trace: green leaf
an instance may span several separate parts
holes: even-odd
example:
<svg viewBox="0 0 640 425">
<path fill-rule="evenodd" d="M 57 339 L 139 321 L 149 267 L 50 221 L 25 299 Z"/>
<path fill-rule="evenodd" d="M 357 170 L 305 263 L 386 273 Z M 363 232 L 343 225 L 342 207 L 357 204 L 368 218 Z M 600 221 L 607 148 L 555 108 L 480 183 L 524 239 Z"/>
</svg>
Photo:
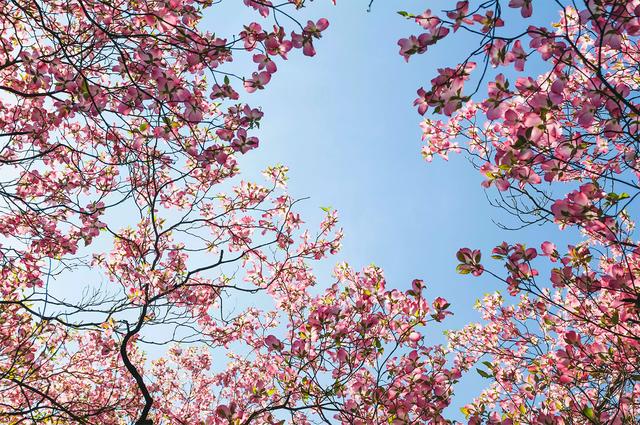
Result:
<svg viewBox="0 0 640 425">
<path fill-rule="evenodd" d="M 224 83 L 225 85 L 229 85 L 230 84 L 230 80 L 228 76 L 225 75 L 224 79 Z"/>
<path fill-rule="evenodd" d="M 630 196 L 629 194 L 624 192 L 619 194 L 618 194 L 614 192 L 611 192 L 607 194 L 606 198 L 608 202 L 614 203 L 618 202 L 621 200 L 629 198 Z"/>
<path fill-rule="evenodd" d="M 520 136 L 518 136 L 516 143 L 512 146 L 517 149 L 521 149 L 530 145 L 530 143 L 528 139 L 524 137 Z"/>
<path fill-rule="evenodd" d="M 615 325 L 619 324 L 619 313 L 618 311 L 614 311 L 613 316 L 612 314 L 611 321 L 614 326 Z"/>
<path fill-rule="evenodd" d="M 466 268 L 463 267 L 465 266 L 461 264 L 456 267 L 457 274 L 458 273 L 464 275 L 468 274 L 470 273 L 470 269 Z"/>
<path fill-rule="evenodd" d="M 585 407 L 582 412 L 586 417 L 592 421 L 594 421 L 596 417 L 595 412 L 592 407 Z"/>
<path fill-rule="evenodd" d="M 90 94 L 89 90 L 89 86 L 87 80 L 85 79 L 83 79 L 81 85 L 81 90 L 85 98 L 88 98 Z"/>
<path fill-rule="evenodd" d="M 477 373 L 482 377 L 485 378 L 490 378 L 493 376 L 480 368 L 476 368 Z"/>
</svg>

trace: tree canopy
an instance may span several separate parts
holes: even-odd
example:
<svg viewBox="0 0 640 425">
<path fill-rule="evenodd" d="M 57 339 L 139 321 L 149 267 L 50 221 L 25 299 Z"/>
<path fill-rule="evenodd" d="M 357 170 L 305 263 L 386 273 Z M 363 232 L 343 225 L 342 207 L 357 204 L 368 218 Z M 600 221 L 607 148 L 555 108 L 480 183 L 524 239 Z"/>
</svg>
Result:
<svg viewBox="0 0 640 425">
<path fill-rule="evenodd" d="M 242 156 L 260 147 L 256 133 L 264 114 L 244 101 L 248 94 L 265 89 L 289 55 L 315 56 L 330 25 L 326 18 L 301 19 L 306 0 L 242 0 L 254 16 L 226 40 L 203 26 L 201 20 L 220 0 L 4 0 L 0 16 L 0 422 L 59 424 L 436 424 L 461 423 L 450 408 L 460 378 L 478 373 L 487 386 L 460 410 L 468 424 L 637 424 L 640 420 L 640 250 L 634 231 L 635 200 L 639 193 L 640 0 L 586 0 L 579 4 L 567 1 L 499 0 L 446 2 L 444 11 L 404 12 L 388 18 L 415 21 L 417 33 L 397 41 L 405 61 L 465 34 L 475 39 L 462 62 L 443 65 L 431 82 L 418 89 L 414 105 L 424 117 L 422 154 L 427 161 L 461 152 L 483 176 L 483 189 L 497 194 L 495 205 L 527 226 L 548 223 L 580 231 L 580 241 L 562 248 L 551 233 L 539 248 L 506 241 L 492 249 L 490 262 L 473 246 L 457 252 L 458 273 L 494 278 L 506 293 L 491 293 L 476 304 L 483 320 L 448 331 L 445 345 L 430 341 L 429 323 L 446 321 L 451 305 L 442 297 L 426 300 L 423 281 L 415 278 L 404 291 L 388 285 L 380 267 L 355 270 L 344 262 L 335 266 L 333 282 L 318 281 L 313 271 L 314 263 L 339 251 L 342 237 L 336 210 L 327 207 L 318 227 L 304 223 L 296 198 L 287 192 L 287 166 L 274 165 L 263 171 L 263 181 L 249 182 L 239 175 Z M 534 11 L 554 7 L 559 21 L 540 25 Z M 230 64 L 235 58 L 254 67 L 239 75 Z M 221 356 L 229 360 L 223 369 L 212 360 Z M 149 346 L 163 353 L 151 360 Z M 267 300 L 268 308 L 256 307 L 257 300 Z"/>
</svg>

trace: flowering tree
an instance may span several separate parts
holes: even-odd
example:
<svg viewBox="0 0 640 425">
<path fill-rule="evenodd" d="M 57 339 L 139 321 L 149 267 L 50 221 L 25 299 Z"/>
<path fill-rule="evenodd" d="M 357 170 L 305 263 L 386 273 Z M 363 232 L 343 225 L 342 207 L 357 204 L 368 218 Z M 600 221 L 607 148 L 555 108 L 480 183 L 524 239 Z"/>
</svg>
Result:
<svg viewBox="0 0 640 425">
<path fill-rule="evenodd" d="M 441 14 L 399 12 L 422 27 L 422 33 L 399 41 L 400 54 L 407 60 L 460 31 L 477 37 L 478 45 L 462 63 L 440 70 L 427 89 L 420 88 L 415 104 L 419 112 L 445 115 L 445 120 L 431 116 L 422 123 L 425 159 L 465 150 L 484 177 L 483 187 L 497 189 L 497 205 L 521 220 L 523 225 L 554 223 L 561 228 L 575 227 L 581 231 L 584 240 L 564 250 L 547 241 L 538 249 L 518 244 L 501 244 L 492 251 L 493 258 L 503 263 L 507 274 L 491 270 L 481 262 L 481 252 L 465 248 L 458 252 L 459 272 L 478 276 L 487 272 L 504 283 L 512 299 L 506 302 L 500 294 L 489 295 L 477 305 L 486 321 L 449 334 L 456 365 L 464 371 L 474 365 L 490 385 L 463 410 L 470 423 L 532 424 L 605 423 L 617 424 L 638 423 L 640 417 L 640 289 L 638 285 L 640 251 L 632 219 L 640 189 L 638 127 L 640 81 L 638 75 L 640 4 L 637 0 L 588 0 L 581 2 L 514 0 L 481 2 L 459 1 Z M 559 12 L 559 20 L 550 27 L 541 26 L 533 13 L 537 8 L 548 9 L 552 4 Z M 487 96 L 475 96 L 486 82 Z M 518 25 L 528 19 L 531 24 L 519 30 Z M 549 269 L 551 276 L 543 278 L 540 271 Z M 519 12 L 516 18 L 505 6 Z"/>
<path fill-rule="evenodd" d="M 474 368 L 490 383 L 463 411 L 470 423 L 504 424 L 637 423 L 640 417 L 640 294 L 635 280 L 640 276 L 640 252 L 632 220 L 638 189 L 638 156 L 640 0 L 588 0 L 581 6 L 556 0 L 561 20 L 548 29 L 536 22 L 533 0 L 510 0 L 508 5 L 533 24 L 520 32 L 501 1 L 458 2 L 440 15 L 402 13 L 425 30 L 398 43 L 405 60 L 461 30 L 478 37 L 479 44 L 460 65 L 441 69 L 428 88 L 419 90 L 415 104 L 421 114 L 435 113 L 423 122 L 425 159 L 465 150 L 485 177 L 484 188 L 497 188 L 497 204 L 528 225 L 550 223 L 581 230 L 584 239 L 564 250 L 547 240 L 539 249 L 516 243 L 498 245 L 491 254 L 506 267 L 502 274 L 483 263 L 480 251 L 463 247 L 458 253 L 460 274 L 491 275 L 505 284 L 511 299 L 493 293 L 477 304 L 485 321 L 449 333 L 449 347 L 428 345 L 423 326 L 449 315 L 446 299 L 425 300 L 420 279 L 405 291 L 387 288 L 382 271 L 372 266 L 358 273 L 345 264 L 336 266 L 334 285 L 318 289 L 311 263 L 339 250 L 342 235 L 335 212 L 329 209 L 315 230 L 307 227 L 297 211 L 297 200 L 286 192 L 286 166 L 266 168 L 263 183 L 239 180 L 238 157 L 259 146 L 252 130 L 259 125 L 263 112 L 240 101 L 239 90 L 251 93 L 264 89 L 293 48 L 311 57 L 328 20 L 297 22 L 293 9 L 301 9 L 305 2 L 242 1 L 261 21 L 247 23 L 228 40 L 200 28 L 199 21 L 219 3 L 208 0 L 10 0 L 0 9 L 0 291 L 0 415 L 3 423 L 170 424 L 449 423 L 444 414 L 461 374 Z M 245 76 L 232 72 L 230 61 L 246 54 L 256 66 Z M 488 95 L 478 100 L 476 94 L 488 82 Z"/>
<path fill-rule="evenodd" d="M 198 23 L 215 2 L 208 0 L 109 1 L 99 0 L 10 0 L 0 9 L 0 235 L 0 289 L 0 418 L 3 423 L 169 424 L 270 424 L 338 421 L 351 424 L 377 423 L 440 422 L 460 370 L 446 363 L 443 348 L 426 346 L 420 327 L 447 316 L 448 303 L 440 297 L 428 304 L 416 279 L 409 291 L 387 290 L 381 270 L 372 267 L 359 273 L 342 264 L 336 270 L 336 283 L 324 291 L 313 290 L 316 281 L 309 264 L 339 249 L 341 236 L 335 211 L 329 210 L 316 231 L 305 229 L 294 199 L 286 191 L 286 166 L 265 169 L 266 184 L 238 181 L 237 157 L 259 146 L 251 131 L 259 125 L 263 112 L 239 102 L 238 86 L 250 93 L 263 89 L 293 48 L 313 57 L 314 43 L 328 26 L 326 18 L 299 24 L 289 8 L 302 9 L 303 0 L 274 5 L 271 1 L 244 0 L 244 4 L 262 17 L 262 22 L 249 22 L 229 40 L 199 29 Z M 245 77 L 231 73 L 228 62 L 247 53 L 255 64 L 255 72 Z M 148 347 L 168 347 L 160 356 L 150 360 Z M 261 295 L 262 309 L 240 296 Z M 289 35 L 282 24 L 295 26 Z"/>
</svg>

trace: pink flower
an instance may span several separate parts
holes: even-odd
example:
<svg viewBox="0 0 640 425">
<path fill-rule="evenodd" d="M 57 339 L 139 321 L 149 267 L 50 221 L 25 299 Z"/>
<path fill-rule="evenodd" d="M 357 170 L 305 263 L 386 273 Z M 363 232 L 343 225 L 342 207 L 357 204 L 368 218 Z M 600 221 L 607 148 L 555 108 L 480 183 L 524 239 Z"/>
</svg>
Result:
<svg viewBox="0 0 640 425">
<path fill-rule="evenodd" d="M 468 15 L 469 4 L 468 0 L 464 0 L 462 1 L 458 1 L 455 9 L 447 13 L 447 17 L 455 21 L 453 26 L 454 32 L 458 30 L 462 23 L 469 24 L 473 22 L 469 19 L 465 17 Z"/>
<path fill-rule="evenodd" d="M 580 337 L 576 332 L 572 330 L 573 331 L 567 331 L 564 335 L 564 339 L 567 344 L 574 345 L 580 345 L 581 338 Z"/>
<path fill-rule="evenodd" d="M 245 81 L 244 84 L 245 89 L 248 93 L 252 93 L 259 89 L 264 89 L 265 85 L 269 82 L 271 78 L 271 74 L 265 70 L 261 72 L 255 72 L 252 74 L 252 78 Z"/>
<path fill-rule="evenodd" d="M 283 346 L 282 342 L 276 337 L 273 335 L 268 335 L 265 339 L 264 341 L 266 346 L 271 350 L 279 351 L 282 350 Z"/>
<path fill-rule="evenodd" d="M 546 241 L 541 244 L 541 249 L 544 255 L 550 257 L 551 261 L 555 262 L 558 255 L 556 245 L 550 242 Z"/>
<path fill-rule="evenodd" d="M 460 263 L 457 267 L 457 271 L 462 274 L 466 274 L 470 273 L 475 276 L 479 276 L 483 273 L 484 269 L 480 263 L 481 257 L 481 252 L 478 250 L 472 250 L 468 248 L 462 248 L 457 252 L 456 256 Z"/>
<path fill-rule="evenodd" d="M 266 55 L 262 54 L 257 54 L 253 56 L 253 61 L 258 64 L 258 69 L 260 70 L 265 69 L 269 74 L 273 74 L 277 71 L 277 67 L 274 61 Z"/>
<path fill-rule="evenodd" d="M 422 27 L 427 30 L 431 32 L 437 28 L 441 21 L 437 16 L 432 16 L 431 11 L 428 9 L 420 15 L 415 18 L 415 21 Z"/>
<path fill-rule="evenodd" d="M 248 152 L 249 150 L 257 148 L 259 144 L 258 138 L 253 136 L 249 137 L 245 129 L 239 129 L 236 134 L 236 138 L 233 140 L 231 145 L 235 152 L 239 152 L 238 151 L 244 154 Z"/>
<path fill-rule="evenodd" d="M 511 50 L 506 57 L 507 62 L 514 62 L 514 66 L 516 70 L 521 72 L 524 71 L 526 59 L 527 59 L 527 55 L 523 48 L 520 40 L 516 40 Z"/>
<path fill-rule="evenodd" d="M 414 279 L 412 282 L 412 291 L 417 294 L 419 294 L 422 290 L 424 287 L 424 281 L 419 279 Z"/>
<path fill-rule="evenodd" d="M 510 0 L 508 6 L 512 8 L 520 8 L 521 15 L 523 18 L 527 18 L 531 16 L 532 14 L 532 0 Z"/>
<path fill-rule="evenodd" d="M 419 97 L 414 100 L 414 106 L 418 106 L 418 111 L 420 115 L 424 115 L 426 112 L 428 108 L 429 104 L 427 99 L 428 95 L 427 94 L 423 88 L 420 88 L 417 92 L 418 96 Z"/>
</svg>

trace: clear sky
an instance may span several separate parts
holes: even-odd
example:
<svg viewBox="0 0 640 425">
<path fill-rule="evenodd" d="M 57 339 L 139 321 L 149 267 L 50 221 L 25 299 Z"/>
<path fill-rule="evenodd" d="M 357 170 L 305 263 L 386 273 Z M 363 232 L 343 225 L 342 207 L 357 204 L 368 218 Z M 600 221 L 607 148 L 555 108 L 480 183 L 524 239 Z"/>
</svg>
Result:
<svg viewBox="0 0 640 425">
<path fill-rule="evenodd" d="M 464 324 L 480 319 L 471 306 L 485 293 L 503 288 L 500 284 L 485 276 L 480 279 L 457 275 L 455 253 L 461 247 L 481 248 L 488 259 L 491 249 L 503 241 L 524 242 L 534 247 L 550 238 L 559 245 L 575 238 L 575 234 L 559 233 L 553 226 L 529 228 L 517 231 L 503 231 L 493 222 L 513 223 L 486 199 L 494 194 L 481 189 L 482 177 L 462 155 L 452 155 L 449 162 L 437 159 L 427 164 L 420 155 L 420 118 L 412 104 L 417 89 L 436 75 L 436 68 L 455 65 L 469 51 L 468 38 L 457 36 L 406 63 L 398 53 L 397 40 L 421 29 L 395 13 L 399 10 L 420 12 L 428 5 L 436 10 L 453 1 L 429 0 L 375 0 L 371 13 L 366 11 L 369 0 L 338 0 L 338 6 L 332 6 L 330 0 L 315 0 L 300 15 L 305 19 L 328 17 L 331 26 L 316 43 L 317 57 L 307 58 L 299 51 L 292 52 L 287 62 L 278 61 L 278 70 L 265 90 L 251 95 L 243 94 L 243 100 L 261 108 L 265 114 L 259 132 L 261 147 L 238 159 L 245 179 L 261 179 L 260 170 L 280 162 L 290 168 L 289 192 L 295 197 L 310 197 L 298 207 L 311 228 L 321 220 L 321 206 L 330 206 L 338 210 L 345 233 L 342 252 L 321 262 L 315 270 L 321 282 L 331 283 L 331 270 L 337 262 L 346 261 L 358 270 L 373 263 L 384 269 L 389 287 L 408 289 L 413 278 L 425 279 L 429 299 L 440 295 L 450 301 L 454 316 L 426 333 L 433 343 L 445 342 L 441 330 L 461 328 Z M 263 21 L 236 0 L 227 0 L 213 7 L 202 26 L 220 36 L 229 38 L 251 20 Z M 468 375 L 458 387 L 451 411 L 453 418 L 461 418 L 458 409 L 475 395 L 484 381 L 478 376 Z M 241 61 L 233 65 L 239 73 L 246 74 L 250 68 Z M 538 11 L 546 23 L 555 11 Z M 495 269 L 501 265 L 485 261 Z M 115 218 L 125 220 L 127 215 Z"/>
<path fill-rule="evenodd" d="M 279 69 L 266 90 L 243 98 L 250 103 L 261 106 L 265 114 L 262 124 L 260 148 L 241 158 L 240 165 L 246 176 L 254 176 L 269 164 L 282 163 L 290 167 L 290 193 L 297 197 L 310 197 L 302 206 L 303 216 L 316 223 L 321 214 L 320 206 L 330 205 L 338 210 L 345 233 L 343 248 L 339 255 L 324 261 L 317 269 L 319 276 L 327 277 L 336 261 L 346 261 L 358 269 L 372 263 L 384 268 L 389 286 L 406 289 L 415 277 L 427 281 L 430 297 L 443 296 L 451 302 L 455 316 L 444 323 L 446 328 L 458 328 L 479 318 L 471 308 L 477 298 L 502 287 L 490 278 L 479 279 L 455 274 L 455 252 L 462 246 L 482 248 L 488 258 L 490 249 L 503 241 L 522 242 L 537 246 L 548 237 L 551 229 L 557 242 L 557 229 L 537 227 L 518 231 L 502 231 L 491 220 L 510 222 L 500 211 L 490 206 L 481 185 L 482 177 L 462 155 L 454 155 L 449 162 L 437 159 L 428 164 L 420 156 L 420 117 L 412 106 L 416 90 L 435 76 L 437 68 L 455 65 L 468 50 L 467 39 L 457 36 L 455 42 L 443 43 L 424 55 L 414 56 L 408 65 L 398 54 L 397 39 L 419 31 L 419 27 L 396 14 L 397 10 L 422 11 L 427 4 L 435 9 L 444 2 L 377 0 L 370 14 L 366 12 L 368 0 L 341 0 L 334 8 L 329 0 L 316 0 L 302 15 L 309 18 L 327 17 L 331 25 L 316 45 L 317 56 L 309 59 L 297 52 L 286 62 L 278 62 Z M 235 13 L 240 6 L 223 2 L 205 24 L 218 34 L 225 34 L 217 28 L 237 28 L 247 17 L 246 12 Z M 475 394 L 482 378 L 466 378 L 458 388 L 454 412 Z M 434 342 L 444 341 L 439 327 L 430 336 Z"/>
<path fill-rule="evenodd" d="M 358 270 L 373 263 L 384 269 L 389 287 L 408 289 L 413 278 L 425 279 L 430 299 L 441 296 L 450 301 L 454 314 L 440 326 L 430 326 L 426 334 L 432 343 L 444 343 L 443 330 L 460 328 L 465 324 L 480 319 L 471 306 L 485 293 L 503 288 L 486 276 L 479 279 L 455 274 L 455 252 L 461 247 L 481 248 L 488 259 L 490 250 L 502 241 L 523 242 L 535 246 L 550 238 L 560 245 L 558 235 L 568 240 L 574 235 L 559 233 L 552 227 L 507 231 L 500 230 L 492 220 L 510 223 L 509 219 L 491 206 L 481 186 L 482 177 L 462 155 L 453 155 L 448 163 L 438 158 L 427 164 L 420 155 L 420 117 L 412 105 L 416 90 L 435 76 L 437 68 L 455 65 L 468 52 L 470 39 L 459 36 L 406 63 L 398 53 L 397 40 L 421 29 L 395 13 L 399 10 L 420 12 L 428 5 L 435 9 L 448 2 L 417 0 L 376 0 L 370 13 L 366 11 L 369 0 L 338 0 L 338 6 L 332 6 L 330 0 L 316 0 L 297 16 L 310 19 L 329 18 L 330 26 L 316 45 L 317 56 L 309 59 L 296 50 L 287 62 L 278 62 L 278 70 L 265 90 L 251 95 L 243 94 L 243 100 L 261 108 L 265 114 L 259 132 L 261 143 L 260 148 L 238 158 L 244 179 L 261 181 L 260 171 L 270 165 L 281 163 L 290 167 L 289 191 L 295 198 L 310 197 L 298 207 L 311 228 L 321 220 L 321 206 L 331 206 L 339 211 L 345 234 L 342 252 L 319 263 L 315 269 L 321 283 L 332 284 L 331 271 L 336 263 L 346 261 Z M 236 0 L 229 0 L 213 6 L 203 23 L 204 27 L 222 37 L 232 38 L 250 20 L 263 21 Z M 458 386 L 450 412 L 452 418 L 462 419 L 458 409 L 473 398 L 484 382 L 482 378 L 469 373 Z M 232 65 L 238 73 L 246 75 L 254 65 L 239 61 Z M 75 271 L 72 279 L 91 281 L 93 274 L 88 271 Z M 74 291 L 73 287 L 59 285 L 62 292 Z M 127 222 L 126 213 L 113 218 Z M 152 358 L 158 353 L 152 346 L 148 351 Z M 542 11 L 546 22 L 551 11 Z"/>
</svg>

